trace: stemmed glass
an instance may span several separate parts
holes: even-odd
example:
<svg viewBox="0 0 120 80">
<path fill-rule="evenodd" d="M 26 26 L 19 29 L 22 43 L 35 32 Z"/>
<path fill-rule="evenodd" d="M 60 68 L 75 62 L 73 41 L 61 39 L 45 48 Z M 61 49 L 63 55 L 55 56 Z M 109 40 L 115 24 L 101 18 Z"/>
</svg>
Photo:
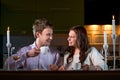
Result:
<svg viewBox="0 0 120 80">
<path fill-rule="evenodd" d="M 16 55 L 12 56 L 13 60 L 15 60 L 15 71 L 17 71 L 17 64 L 16 64 L 18 59 L 20 59 L 20 56 Z"/>
<path fill-rule="evenodd" d="M 79 62 L 75 64 L 75 70 L 80 70 L 81 68 L 81 62 L 80 64 Z"/>
</svg>

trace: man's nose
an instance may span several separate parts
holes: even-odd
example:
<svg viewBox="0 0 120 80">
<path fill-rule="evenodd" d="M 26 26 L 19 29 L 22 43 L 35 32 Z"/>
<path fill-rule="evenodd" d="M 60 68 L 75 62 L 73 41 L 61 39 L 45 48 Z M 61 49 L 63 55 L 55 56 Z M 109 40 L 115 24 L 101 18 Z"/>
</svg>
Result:
<svg viewBox="0 0 120 80">
<path fill-rule="evenodd" d="M 51 35 L 50 37 L 51 41 L 53 38 Z"/>
</svg>

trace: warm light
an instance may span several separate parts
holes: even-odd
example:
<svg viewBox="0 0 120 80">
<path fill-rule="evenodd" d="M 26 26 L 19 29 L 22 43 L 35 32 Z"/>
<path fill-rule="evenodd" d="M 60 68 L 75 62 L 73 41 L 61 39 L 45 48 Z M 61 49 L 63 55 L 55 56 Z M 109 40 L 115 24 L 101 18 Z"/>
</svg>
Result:
<svg viewBox="0 0 120 80">
<path fill-rule="evenodd" d="M 114 19 L 114 14 L 112 17 L 113 21 Z"/>
<path fill-rule="evenodd" d="M 8 26 L 7 31 L 9 31 L 9 27 Z"/>
<path fill-rule="evenodd" d="M 120 35 L 120 24 L 117 28 L 117 34 Z"/>
<path fill-rule="evenodd" d="M 100 25 L 90 25 L 90 30 L 97 31 L 99 26 Z"/>
<path fill-rule="evenodd" d="M 112 25 L 104 25 L 104 30 L 108 31 L 111 30 L 112 30 Z"/>
</svg>

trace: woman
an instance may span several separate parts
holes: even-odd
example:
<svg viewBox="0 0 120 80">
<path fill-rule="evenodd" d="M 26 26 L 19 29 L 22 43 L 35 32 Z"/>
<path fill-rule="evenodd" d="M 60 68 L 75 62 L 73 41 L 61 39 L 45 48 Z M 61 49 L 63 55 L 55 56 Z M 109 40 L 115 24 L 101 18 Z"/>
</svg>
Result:
<svg viewBox="0 0 120 80">
<path fill-rule="evenodd" d="M 79 64 L 79 69 L 80 67 L 82 71 L 83 70 L 108 70 L 108 66 L 107 65 L 104 61 L 104 57 L 99 53 L 95 47 L 90 47 L 87 35 L 87 32 L 85 28 L 81 26 L 77 25 L 79 26 L 74 26 L 70 29 L 69 34 L 69 36 L 67 40 L 68 40 L 69 47 L 68 48 L 65 55 L 64 56 L 64 67 L 63 65 L 60 69 L 59 67 L 59 70 L 76 70 L 76 64 L 78 64 L 78 63 L 81 64 L 81 67 L 80 66 Z"/>
</svg>

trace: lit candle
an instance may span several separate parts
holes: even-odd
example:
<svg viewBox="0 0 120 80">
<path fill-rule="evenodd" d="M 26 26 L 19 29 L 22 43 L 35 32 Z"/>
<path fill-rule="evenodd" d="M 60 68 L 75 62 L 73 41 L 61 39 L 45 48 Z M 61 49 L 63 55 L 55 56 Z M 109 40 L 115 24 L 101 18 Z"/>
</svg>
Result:
<svg viewBox="0 0 120 80">
<path fill-rule="evenodd" d="M 112 34 L 115 34 L 115 23 L 114 14 L 112 17 Z"/>
<path fill-rule="evenodd" d="M 107 44 L 107 35 L 105 31 L 104 32 L 104 44 Z"/>
<path fill-rule="evenodd" d="M 7 43 L 10 43 L 10 31 L 8 26 L 7 31 Z"/>
</svg>

